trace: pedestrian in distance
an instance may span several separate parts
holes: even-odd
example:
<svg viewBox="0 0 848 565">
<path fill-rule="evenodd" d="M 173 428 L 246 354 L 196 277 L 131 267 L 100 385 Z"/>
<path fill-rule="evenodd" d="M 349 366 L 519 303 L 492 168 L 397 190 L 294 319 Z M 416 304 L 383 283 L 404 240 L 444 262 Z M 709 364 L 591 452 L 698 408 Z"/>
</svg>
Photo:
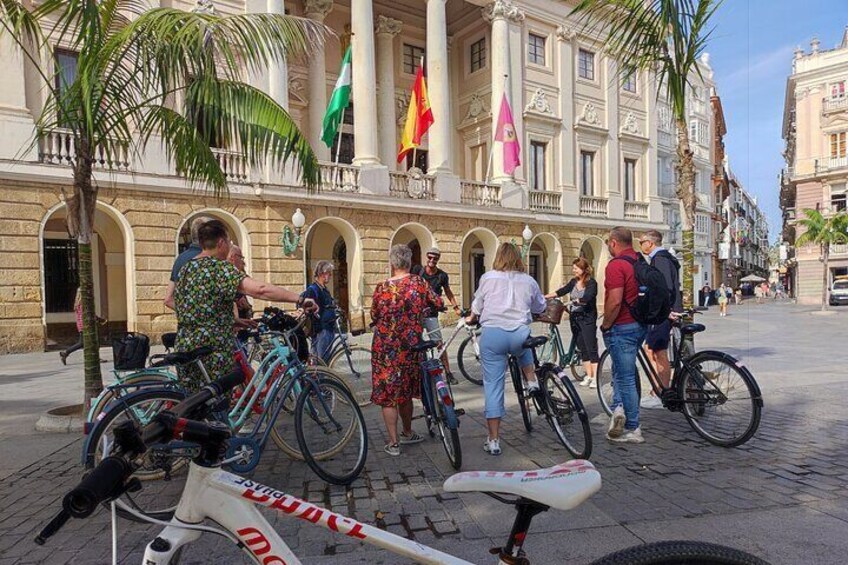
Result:
<svg viewBox="0 0 848 565">
<path fill-rule="evenodd" d="M 237 328 L 251 328 L 257 325 L 253 320 L 253 308 L 247 296 L 242 293 L 237 293 L 235 303 L 235 319 Z M 229 254 L 227 260 L 235 266 L 241 273 L 246 273 L 246 269 L 245 260 L 241 248 L 233 242 L 231 242 Z"/>
<path fill-rule="evenodd" d="M 547 299 L 569 295 L 569 320 L 572 333 L 576 339 L 586 373 L 586 377 L 580 382 L 580 386 L 587 386 L 591 388 L 597 388 L 596 375 L 599 359 L 597 337 L 597 321 L 598 317 L 597 306 L 598 285 L 593 276 L 593 269 L 586 259 L 581 257 L 572 262 L 572 272 L 573 278 L 564 286 L 544 297 Z"/>
<path fill-rule="evenodd" d="M 540 314 L 546 310 L 546 302 L 537 282 L 526 273 L 519 248 L 511 243 L 501 243 L 494 258 L 493 269 L 482 276 L 471 307 L 472 313 L 467 319 L 468 323 L 479 321 L 481 326 L 480 351 L 488 435 L 483 447 L 484 451 L 494 456 L 502 454 L 499 438 L 500 423 L 505 413 L 504 392 L 508 355 L 516 356 L 527 384 L 526 388 L 529 393 L 539 390 L 532 351 L 521 346 L 530 335 L 531 314 Z"/>
<path fill-rule="evenodd" d="M 734 299 L 735 305 L 737 305 L 741 304 L 742 298 L 742 292 L 741 288 L 737 288 L 734 293 Z"/>
<path fill-rule="evenodd" d="M 372 299 L 371 313 L 374 329 L 372 345 L 372 402 L 380 407 L 389 440 L 383 451 L 392 456 L 400 456 L 401 446 L 420 442 L 424 439 L 412 429 L 413 399 L 421 396 L 420 358 L 422 354 L 411 349 L 422 340 L 423 320 L 429 311 L 438 311 L 442 306 L 442 299 L 434 294 L 429 284 L 419 276 L 411 273 L 412 251 L 407 245 L 400 244 L 392 247 L 389 253 L 391 276 L 376 286 Z M 399 418 L 403 429 L 399 435 L 397 429 Z"/>
<path fill-rule="evenodd" d="M 663 386 L 668 388 L 671 378 L 671 369 L 668 354 L 668 348 L 670 344 L 671 322 L 674 317 L 683 312 L 682 295 L 680 291 L 680 264 L 677 258 L 662 246 L 662 234 L 655 230 L 647 230 L 639 239 L 640 250 L 650 263 L 660 271 L 670 294 L 670 302 L 672 306 L 670 317 L 659 324 L 648 325 L 645 342 L 645 349 L 652 364 Z M 654 409 L 663 407 L 660 399 L 650 389 L 650 393 L 643 393 L 640 403 L 640 408 Z"/>
<path fill-rule="evenodd" d="M 190 228 L 190 236 L 191 240 L 190 244 L 183 252 L 178 255 L 173 264 L 168 285 L 166 290 L 166 294 L 163 302 L 168 309 L 175 310 L 174 299 L 175 286 L 181 270 L 187 262 L 193 259 L 203 251 L 198 238 L 200 227 L 214 218 L 207 216 L 198 216 L 191 221 Z"/>
<path fill-rule="evenodd" d="M 708 308 L 710 303 L 710 299 L 712 294 L 712 289 L 709 284 L 706 281 L 702 289 L 703 302 L 702 305 L 703 307 Z"/>
<path fill-rule="evenodd" d="M 441 255 L 441 251 L 436 247 L 431 247 L 426 254 L 426 262 L 424 266 L 417 265 L 412 268 L 411 272 L 421 277 L 429 284 L 435 295 L 439 297 L 446 296 L 456 314 L 460 313 L 460 308 L 450 286 L 449 275 L 438 267 Z M 439 319 L 439 311 L 433 311 L 424 320 L 424 326 L 428 335 L 428 339 L 436 342 L 441 346 L 443 339 Z M 440 357 L 450 384 L 454 385 L 459 383 L 451 371 L 447 351 Z"/>
<path fill-rule="evenodd" d="M 328 354 L 335 336 L 335 321 L 336 313 L 334 309 L 335 302 L 328 288 L 329 283 L 332 278 L 335 267 L 331 261 L 321 260 L 316 264 L 313 274 L 313 282 L 307 287 L 302 296 L 314 300 L 318 306 L 317 319 L 313 321 L 312 334 L 312 354 L 328 363 Z"/>
<path fill-rule="evenodd" d="M 720 307 L 720 317 L 726 317 L 727 313 L 727 308 L 729 296 L 730 292 L 723 282 L 717 292 L 718 303 Z"/>
<path fill-rule="evenodd" d="M 632 316 L 629 306 L 636 303 L 639 294 L 634 265 L 640 258 L 633 248 L 632 231 L 623 227 L 614 227 L 607 238 L 607 247 L 612 257 L 605 270 L 605 295 L 603 324 L 601 328 L 605 344 L 610 353 L 614 394 L 611 405 L 612 411 L 607 433 L 608 441 L 623 443 L 644 443 L 639 421 L 639 397 L 636 387 L 636 355 L 647 329 Z"/>
<path fill-rule="evenodd" d="M 74 306 L 76 328 L 78 333 L 77 340 L 74 344 L 62 351 L 60 351 L 60 358 L 63 365 L 67 365 L 67 358 L 72 353 L 83 348 L 84 344 L 83 337 L 83 318 L 81 294 L 81 289 L 78 288 L 75 295 Z M 96 316 L 97 321 L 102 325 L 106 324 L 107 320 Z"/>
</svg>

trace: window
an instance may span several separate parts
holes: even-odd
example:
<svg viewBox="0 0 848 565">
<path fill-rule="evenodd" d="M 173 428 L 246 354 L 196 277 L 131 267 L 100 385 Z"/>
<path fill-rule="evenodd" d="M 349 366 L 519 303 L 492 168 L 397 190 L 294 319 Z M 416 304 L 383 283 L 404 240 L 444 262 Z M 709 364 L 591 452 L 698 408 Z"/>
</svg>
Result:
<svg viewBox="0 0 848 565">
<path fill-rule="evenodd" d="M 76 79 L 79 55 L 75 52 L 61 49 L 56 49 L 55 54 L 55 64 L 56 68 L 55 75 L 55 88 L 59 95 L 59 100 Z M 60 109 L 59 111 L 63 114 L 59 118 L 60 125 L 65 126 L 70 125 L 71 117 Z"/>
<path fill-rule="evenodd" d="M 581 151 L 581 195 L 588 196 L 594 196 L 594 184 L 593 177 L 594 159 L 595 153 L 590 151 Z"/>
<path fill-rule="evenodd" d="M 47 313 L 56 313 L 73 312 L 76 293 L 79 283 L 77 251 L 77 241 L 68 239 L 44 239 L 45 308 Z"/>
<path fill-rule="evenodd" d="M 486 59 L 487 55 L 486 50 L 486 42 L 485 37 L 471 44 L 470 51 L 470 69 L 472 73 L 478 70 L 483 69 L 486 65 Z"/>
<path fill-rule="evenodd" d="M 425 49 L 417 46 L 407 44 L 403 43 L 403 71 L 408 74 L 412 75 L 416 74 L 418 67 L 422 64 L 422 60 L 426 55 Z"/>
<path fill-rule="evenodd" d="M 532 190 L 541 191 L 546 190 L 546 152 L 547 144 L 543 142 L 531 141 L 530 146 L 530 157 L 531 161 L 530 168 L 530 186 Z"/>
<path fill-rule="evenodd" d="M 471 174 L 471 179 L 479 181 L 485 181 L 488 170 L 488 157 L 487 144 L 483 143 L 470 148 L 471 156 L 470 160 Z"/>
<path fill-rule="evenodd" d="M 831 158 L 839 158 L 846 157 L 846 132 L 841 132 L 830 135 L 830 142 Z"/>
<path fill-rule="evenodd" d="M 578 67 L 579 77 L 589 80 L 595 80 L 595 63 L 594 59 L 595 55 L 593 52 L 582 49 L 579 49 L 579 54 Z"/>
<path fill-rule="evenodd" d="M 847 201 L 846 188 L 845 183 L 841 185 L 833 186 L 831 190 L 831 203 L 830 207 L 832 212 L 845 212 Z"/>
<path fill-rule="evenodd" d="M 528 61 L 533 64 L 544 65 L 546 64 L 545 57 L 545 48 L 546 38 L 535 34 L 529 34 L 528 47 Z"/>
<path fill-rule="evenodd" d="M 637 93 L 637 80 L 636 73 L 634 73 L 625 78 L 623 85 L 623 90 L 632 93 Z"/>
<path fill-rule="evenodd" d="M 354 154 L 354 134 L 343 132 L 335 137 L 331 153 L 334 159 L 338 154 L 338 162 L 344 164 L 350 164 L 353 162 Z M 339 148 L 339 142 L 341 145 Z"/>
<path fill-rule="evenodd" d="M 633 159 L 624 159 L 624 197 L 625 201 L 632 201 L 636 200 L 636 182 L 637 160 Z"/>
<path fill-rule="evenodd" d="M 409 151 L 406 155 L 406 162 L 407 170 L 411 169 L 414 166 L 422 170 L 426 175 L 428 163 L 428 154 L 427 150 L 418 149 L 414 151 Z M 413 164 L 413 155 L 415 157 L 415 161 Z"/>
<path fill-rule="evenodd" d="M 845 81 L 841 81 L 831 84 L 831 93 L 830 95 L 831 99 L 841 99 L 845 97 Z"/>
<path fill-rule="evenodd" d="M 696 214 L 696 221 L 695 232 L 705 234 L 709 232 L 709 217 L 703 214 Z"/>
</svg>

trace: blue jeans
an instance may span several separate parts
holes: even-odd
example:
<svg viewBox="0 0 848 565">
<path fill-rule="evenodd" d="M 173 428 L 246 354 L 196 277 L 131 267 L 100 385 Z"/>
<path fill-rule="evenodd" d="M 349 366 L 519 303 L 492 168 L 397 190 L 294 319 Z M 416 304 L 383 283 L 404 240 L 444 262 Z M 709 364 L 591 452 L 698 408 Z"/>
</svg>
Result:
<svg viewBox="0 0 848 565">
<path fill-rule="evenodd" d="M 481 334 L 480 343 L 480 360 L 482 367 L 485 405 L 484 414 L 487 419 L 502 418 L 505 414 L 504 394 L 508 355 L 511 354 L 518 358 L 520 368 L 533 363 L 532 351 L 521 346 L 530 334 L 530 327 L 524 326 L 511 331 L 494 327 L 484 327 Z"/>
<path fill-rule="evenodd" d="M 330 346 L 331 346 L 335 336 L 334 330 L 326 329 L 321 331 L 313 338 L 312 345 L 312 354 L 326 362 L 330 361 L 327 357 L 330 351 Z"/>
<path fill-rule="evenodd" d="M 633 430 L 639 427 L 639 398 L 636 386 L 637 371 L 636 366 L 637 351 L 645 337 L 646 328 L 643 324 L 635 323 L 615 325 L 603 335 L 605 345 L 609 351 L 612 364 L 613 396 L 611 407 L 613 410 L 619 406 L 623 406 L 626 416 L 625 429 Z"/>
</svg>

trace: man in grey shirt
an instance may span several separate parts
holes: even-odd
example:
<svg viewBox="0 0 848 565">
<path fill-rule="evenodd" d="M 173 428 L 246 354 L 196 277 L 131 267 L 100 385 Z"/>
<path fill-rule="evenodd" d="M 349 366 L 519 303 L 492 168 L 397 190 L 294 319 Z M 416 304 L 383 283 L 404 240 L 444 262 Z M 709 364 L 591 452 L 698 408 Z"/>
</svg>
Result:
<svg viewBox="0 0 848 565">
<path fill-rule="evenodd" d="M 190 225 L 191 245 L 178 255 L 173 264 L 170 277 L 169 283 L 167 287 L 164 303 L 169 309 L 174 310 L 174 295 L 176 282 L 179 277 L 179 272 L 186 264 L 197 256 L 202 250 L 198 240 L 198 234 L 200 227 L 214 218 L 206 216 L 198 216 L 192 220 Z"/>
</svg>

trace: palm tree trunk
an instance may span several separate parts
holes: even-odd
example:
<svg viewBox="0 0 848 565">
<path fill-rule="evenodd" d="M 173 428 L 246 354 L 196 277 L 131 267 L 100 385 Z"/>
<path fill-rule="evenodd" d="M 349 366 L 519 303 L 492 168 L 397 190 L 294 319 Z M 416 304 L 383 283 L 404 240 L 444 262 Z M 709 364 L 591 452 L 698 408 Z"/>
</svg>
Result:
<svg viewBox="0 0 848 565">
<path fill-rule="evenodd" d="M 829 252 L 830 248 L 828 243 L 824 243 L 822 246 L 823 279 L 822 280 L 822 305 L 821 310 L 826 312 L 829 308 L 828 293 L 829 271 Z"/>
<path fill-rule="evenodd" d="M 83 321 L 84 367 L 84 412 L 89 410 L 92 399 L 97 397 L 103 388 L 99 354 L 99 339 L 95 308 L 91 243 L 94 233 L 93 226 L 96 207 L 97 189 L 92 182 L 92 165 L 90 144 L 84 139 L 79 139 L 77 145 L 77 161 L 74 168 L 74 203 L 69 205 L 69 218 L 74 211 L 79 252 L 79 273 Z"/>
<path fill-rule="evenodd" d="M 694 232 L 697 201 L 694 184 L 695 176 L 695 169 L 692 151 L 689 142 L 687 125 L 684 119 L 676 119 L 677 133 L 677 161 L 675 167 L 678 174 L 676 193 L 683 207 L 682 223 L 683 267 L 682 283 L 683 287 L 683 301 L 685 309 L 695 308 L 694 293 L 695 236 Z"/>
</svg>

